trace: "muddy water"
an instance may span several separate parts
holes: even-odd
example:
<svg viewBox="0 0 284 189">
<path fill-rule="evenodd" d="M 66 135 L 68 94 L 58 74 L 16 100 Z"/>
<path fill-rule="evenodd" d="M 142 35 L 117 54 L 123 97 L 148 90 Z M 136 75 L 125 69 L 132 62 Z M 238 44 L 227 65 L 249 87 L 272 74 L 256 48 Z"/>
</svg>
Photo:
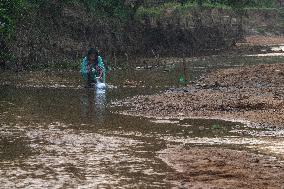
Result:
<svg viewBox="0 0 284 189">
<path fill-rule="evenodd" d="M 168 188 L 180 185 L 176 182 L 167 180 L 167 175 L 176 172 L 158 157 L 158 153 L 172 144 L 205 145 L 235 145 L 239 147 L 241 143 L 245 149 L 248 145 L 257 145 L 264 144 L 252 138 L 258 130 L 264 132 L 265 130 L 257 128 L 246 128 L 243 124 L 214 120 L 158 120 L 127 116 L 115 114 L 112 108 L 108 105 L 113 101 L 139 94 L 152 94 L 177 85 L 175 71 L 168 70 L 162 69 L 127 71 L 114 71 L 109 83 L 115 86 L 103 93 L 88 89 L 84 89 L 77 73 L 48 73 L 40 72 L 15 74 L 7 73 L 1 75 L 0 98 L 0 178 L 1 188 L 94 188 L 98 186 L 105 188 Z"/>
</svg>

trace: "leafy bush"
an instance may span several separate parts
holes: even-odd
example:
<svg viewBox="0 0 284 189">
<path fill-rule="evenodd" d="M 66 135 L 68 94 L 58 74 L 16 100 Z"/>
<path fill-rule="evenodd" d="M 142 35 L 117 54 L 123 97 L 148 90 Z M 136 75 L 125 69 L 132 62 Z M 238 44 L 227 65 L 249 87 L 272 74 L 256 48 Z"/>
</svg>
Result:
<svg viewBox="0 0 284 189">
<path fill-rule="evenodd" d="M 8 47 L 7 47 L 12 37 L 16 22 L 18 19 L 22 14 L 26 7 L 26 2 L 23 0 L 1 0 L 0 3 L 0 50 L 1 48 L 0 57 L 0 63 L 4 62 L 12 57 L 13 56 L 9 54 Z"/>
</svg>

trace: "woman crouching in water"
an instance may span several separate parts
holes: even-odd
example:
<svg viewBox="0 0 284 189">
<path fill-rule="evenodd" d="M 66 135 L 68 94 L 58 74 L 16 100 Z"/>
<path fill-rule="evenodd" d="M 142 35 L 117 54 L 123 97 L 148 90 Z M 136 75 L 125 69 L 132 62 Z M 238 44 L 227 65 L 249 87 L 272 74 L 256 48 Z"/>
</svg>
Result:
<svg viewBox="0 0 284 189">
<path fill-rule="evenodd" d="M 86 87 L 91 87 L 92 85 L 92 83 L 97 83 L 97 81 L 104 83 L 105 83 L 106 73 L 106 69 L 102 59 L 100 55 L 99 57 L 99 52 L 95 49 L 94 48 L 90 48 L 88 51 L 87 56 L 83 58 L 83 60 L 81 64 L 81 69 L 80 71 L 84 80 L 86 81 Z"/>
</svg>

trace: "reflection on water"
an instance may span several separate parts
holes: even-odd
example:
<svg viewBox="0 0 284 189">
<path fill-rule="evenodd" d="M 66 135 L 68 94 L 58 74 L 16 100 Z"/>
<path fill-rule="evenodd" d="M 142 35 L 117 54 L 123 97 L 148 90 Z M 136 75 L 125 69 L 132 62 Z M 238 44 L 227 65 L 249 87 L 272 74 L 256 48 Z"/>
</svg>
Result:
<svg viewBox="0 0 284 189">
<path fill-rule="evenodd" d="M 103 124 L 104 120 L 105 111 L 106 107 L 106 93 L 105 89 L 97 89 L 95 90 L 91 89 L 87 89 L 85 93 L 82 94 L 81 99 L 81 111 L 82 117 L 86 119 L 91 118 L 95 120 L 99 124 Z"/>
<path fill-rule="evenodd" d="M 167 167 L 165 163 L 155 157 L 155 152 L 163 148 L 164 144 L 156 140 L 154 135 L 144 137 L 128 134 L 137 131 L 143 133 L 148 133 L 150 121 L 111 114 L 106 107 L 108 101 L 119 96 L 121 92 L 130 94 L 137 89 L 129 90 L 101 91 L 86 89 L 76 90 L 70 89 L 28 88 L 0 87 L 0 96 L 1 100 L 0 113 L 0 179 L 1 187 L 8 188 L 25 188 L 29 187 L 48 188 L 93 188 L 99 185 L 125 188 L 134 186 L 167 188 L 171 186 L 170 182 L 163 180 L 171 169 Z M 118 131 L 123 131 L 119 135 Z"/>
</svg>

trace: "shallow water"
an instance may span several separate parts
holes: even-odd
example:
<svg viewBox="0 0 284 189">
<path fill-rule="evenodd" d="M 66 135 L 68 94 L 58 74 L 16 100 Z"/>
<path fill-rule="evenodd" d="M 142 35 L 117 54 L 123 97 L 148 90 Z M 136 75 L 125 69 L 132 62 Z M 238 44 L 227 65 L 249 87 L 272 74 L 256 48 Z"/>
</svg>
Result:
<svg viewBox="0 0 284 189">
<path fill-rule="evenodd" d="M 258 128 L 250 128 L 238 123 L 214 120 L 157 120 L 114 114 L 110 106 L 107 106 L 110 102 L 140 94 L 152 94 L 177 85 L 175 70 L 165 72 L 159 68 L 151 70 L 137 70 L 133 72 L 115 71 L 109 83 L 115 86 L 104 93 L 84 88 L 80 81 L 78 73 L 69 74 L 36 72 L 30 73 L 22 73 L 18 75 L 9 73 L 1 78 L 0 95 L 0 181 L 2 188 L 94 188 L 98 186 L 105 188 L 167 188 L 178 186 L 178 182 L 166 180 L 168 174 L 175 174 L 174 170 L 157 157 L 158 152 L 172 144 L 207 145 L 240 145 L 244 148 L 267 144 L 267 137 L 273 132 L 281 133 L 279 137 L 283 137 L 283 131 Z M 270 145 L 274 141 L 269 141 Z"/>
</svg>

